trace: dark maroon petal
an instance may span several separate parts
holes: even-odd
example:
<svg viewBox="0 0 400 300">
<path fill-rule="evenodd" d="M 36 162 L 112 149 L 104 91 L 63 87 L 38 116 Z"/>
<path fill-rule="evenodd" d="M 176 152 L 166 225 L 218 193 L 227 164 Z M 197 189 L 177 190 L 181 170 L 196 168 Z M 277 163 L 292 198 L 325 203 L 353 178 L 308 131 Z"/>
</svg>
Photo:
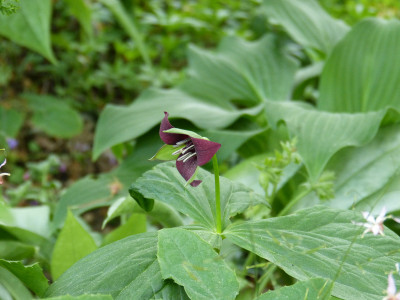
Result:
<svg viewBox="0 0 400 300">
<path fill-rule="evenodd" d="M 203 181 L 199 180 L 193 180 L 190 184 L 191 186 L 196 187 Z"/>
<path fill-rule="evenodd" d="M 169 114 L 166 112 L 164 112 L 165 115 L 162 121 L 160 126 L 159 133 L 161 140 L 165 143 L 170 145 L 174 145 L 178 142 L 187 138 L 189 136 L 181 134 L 167 133 L 166 133 L 162 131 L 168 130 L 172 128 L 174 128 L 170 123 L 168 119 Z"/>
<path fill-rule="evenodd" d="M 197 155 L 197 165 L 201 166 L 209 162 L 219 149 L 221 146 L 221 144 L 207 140 L 203 139 L 195 138 L 191 138 L 192 141 L 194 145 L 195 151 Z"/>
<path fill-rule="evenodd" d="M 177 169 L 184 179 L 187 181 L 192 177 L 196 170 L 197 166 L 197 161 L 196 156 L 194 156 L 185 161 L 186 162 L 176 160 L 176 165 Z"/>
</svg>

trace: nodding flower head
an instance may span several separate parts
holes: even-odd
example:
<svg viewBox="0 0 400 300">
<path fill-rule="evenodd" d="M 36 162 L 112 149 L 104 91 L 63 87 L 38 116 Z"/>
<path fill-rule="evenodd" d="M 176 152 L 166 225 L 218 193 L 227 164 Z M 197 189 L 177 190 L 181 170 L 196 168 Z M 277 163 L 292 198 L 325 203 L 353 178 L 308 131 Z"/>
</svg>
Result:
<svg viewBox="0 0 400 300">
<path fill-rule="evenodd" d="M 159 133 L 161 140 L 166 144 L 154 155 L 152 159 L 169 160 L 176 160 L 176 166 L 179 172 L 183 177 L 187 181 L 194 187 L 200 184 L 202 180 L 193 180 L 197 167 L 205 164 L 211 160 L 221 146 L 221 144 L 211 141 L 193 132 L 175 128 L 171 125 L 168 119 L 169 114 L 164 112 L 165 116 L 161 123 Z"/>
<path fill-rule="evenodd" d="M 3 184 L 3 176 L 10 176 L 10 173 L 0 173 L 0 184 Z M 0 170 L 6 163 L 6 159 L 4 159 L 3 163 L 0 164 Z"/>
</svg>

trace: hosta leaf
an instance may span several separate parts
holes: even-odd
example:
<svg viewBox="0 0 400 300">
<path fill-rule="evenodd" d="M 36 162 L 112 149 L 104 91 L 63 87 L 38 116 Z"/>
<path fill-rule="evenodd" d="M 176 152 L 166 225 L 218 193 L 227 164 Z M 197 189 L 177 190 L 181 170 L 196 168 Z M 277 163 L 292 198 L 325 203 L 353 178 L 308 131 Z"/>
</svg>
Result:
<svg viewBox="0 0 400 300">
<path fill-rule="evenodd" d="M 277 265 L 290 275 L 300 280 L 306 280 L 314 277 L 318 277 L 334 281 L 333 295 L 345 299 L 372 299 L 382 299 L 387 286 L 387 274 L 395 269 L 395 265 L 400 259 L 400 238 L 395 234 L 385 227 L 385 236 L 375 236 L 370 233 L 361 238 L 364 227 L 352 224 L 352 221 L 361 222 L 365 221 L 360 212 L 337 210 L 320 206 L 315 206 L 292 215 L 260 221 L 253 221 L 233 224 L 224 233 L 227 238 L 239 246 L 253 252 Z"/>
<path fill-rule="evenodd" d="M 297 69 L 297 63 L 285 53 L 285 49 L 278 42 L 273 35 L 268 35 L 254 42 L 247 42 L 236 37 L 228 37 L 223 40 L 219 46 L 216 53 L 200 49 L 193 46 L 189 48 L 189 67 L 190 80 L 184 85 L 186 90 L 202 97 L 207 97 L 216 102 L 227 102 L 231 100 L 238 101 L 248 106 L 267 100 L 288 100 L 293 85 L 295 73 Z"/>
<path fill-rule="evenodd" d="M 51 48 L 50 31 L 51 12 L 52 8 L 50 0 L 20 0 L 20 9 L 15 13 L 9 16 L 0 14 L 0 35 L 4 36 L 16 43 L 26 47 L 41 54 L 53 63 L 57 62 Z"/>
<path fill-rule="evenodd" d="M 164 90 L 154 89 L 150 89 L 145 92 L 129 106 L 125 106 L 107 105 L 101 114 L 96 129 L 93 153 L 93 158 L 98 158 L 101 153 L 111 146 L 136 138 L 150 130 L 153 127 L 160 123 L 164 115 L 163 112 L 168 110 L 171 118 L 176 117 L 186 118 L 200 128 L 209 129 L 222 128 L 231 124 L 236 120 L 243 115 L 256 115 L 262 107 L 258 107 L 250 109 L 236 110 L 231 106 L 227 108 L 222 107 L 215 104 L 208 103 L 185 92 L 180 89 Z"/>
<path fill-rule="evenodd" d="M 14 232 L 13 228 L 17 230 L 19 229 L 33 233 L 44 238 L 48 238 L 50 236 L 49 223 L 49 219 L 50 211 L 48 206 L 29 207 L 13 208 L 8 208 L 4 205 L 0 203 L 0 209 L 4 211 L 2 211 L 0 217 L 0 224 L 8 227 L 11 234 Z"/>
<path fill-rule="evenodd" d="M 270 291 L 259 296 L 256 300 L 273 300 L 277 299 L 282 300 L 307 299 L 324 300 L 329 300 L 332 286 L 329 281 L 325 279 L 317 278 L 312 279 L 298 282 L 291 286 L 279 288 L 278 290 Z"/>
<path fill-rule="evenodd" d="M 336 194 L 334 198 L 323 203 L 332 207 L 345 209 L 350 208 L 361 201 L 366 200 L 363 206 L 364 210 L 379 212 L 384 204 L 388 210 L 391 211 L 400 209 L 400 201 L 393 201 L 386 203 L 385 196 L 388 191 L 384 188 L 398 172 L 400 165 L 400 126 L 396 125 L 383 127 L 374 139 L 364 147 L 344 149 L 336 154 L 329 163 L 327 169 L 334 171 L 336 177 L 334 189 Z M 368 201 L 369 207 L 365 206 Z M 368 198 L 373 195 L 373 198 Z"/>
<path fill-rule="evenodd" d="M 95 136 L 93 157 L 97 158 L 104 150 L 116 144 L 138 137 L 160 122 L 164 111 L 168 111 L 171 117 L 179 117 L 187 119 L 200 128 L 208 130 L 222 129 L 230 125 L 240 117 L 244 115 L 253 116 L 260 112 L 261 106 L 256 105 L 266 99 L 273 100 L 283 100 L 288 99 L 292 86 L 297 65 L 295 61 L 287 55 L 283 54 L 284 49 L 275 41 L 272 35 L 255 42 L 246 42 L 237 38 L 226 38 L 222 42 L 216 54 L 191 47 L 189 54 L 189 61 L 191 78 L 175 89 L 169 90 L 150 89 L 145 92 L 128 107 L 111 105 L 106 106 L 100 117 Z M 239 101 L 247 107 L 254 106 L 246 109 L 238 109 L 229 101 Z"/>
<path fill-rule="evenodd" d="M 58 237 L 54 247 L 51 263 L 51 269 L 53 278 L 56 279 L 77 261 L 97 249 L 97 247 L 93 239 L 90 235 L 75 218 L 72 213 L 68 211 L 67 219 Z"/>
<path fill-rule="evenodd" d="M 264 0 L 264 11 L 271 20 L 276 22 L 284 27 L 294 40 L 305 47 L 311 48 L 319 51 L 323 53 L 328 54 L 337 42 L 345 35 L 349 28 L 343 21 L 333 19 L 330 15 L 325 12 L 316 0 Z"/>
<path fill-rule="evenodd" d="M 164 229 L 159 232 L 158 251 L 157 255 L 161 270 L 162 275 L 164 279 L 171 278 L 179 284 L 184 286 L 186 292 L 191 299 L 234 299 L 238 292 L 239 286 L 235 274 L 209 244 L 200 239 L 197 235 L 189 231 L 179 228 L 172 229 Z"/>
<path fill-rule="evenodd" d="M 34 246 L 30 245 L 17 241 L 15 241 L 7 239 L 1 239 L 0 242 L 0 257 L 1 257 L 7 260 L 11 260 L 15 261 L 20 260 L 31 258 L 33 258 L 36 253 L 36 249 Z"/>
<path fill-rule="evenodd" d="M 177 170 L 173 162 L 166 162 L 158 165 L 151 170 L 145 173 L 137 181 L 132 184 L 131 188 L 135 188 L 139 192 L 146 198 L 158 200 L 166 203 L 172 206 L 177 210 L 189 216 L 195 220 L 210 229 L 214 229 L 215 225 L 215 206 L 214 183 L 214 176 L 208 172 L 199 168 L 197 178 L 203 181 L 198 187 L 186 186 L 186 182 Z M 221 184 L 221 206 L 223 222 L 226 226 L 230 217 L 245 210 L 249 206 L 263 203 L 267 204 L 265 199 L 241 184 L 233 183 L 226 178 L 220 177 Z"/>
<path fill-rule="evenodd" d="M 59 279 L 50 286 L 46 293 L 47 297 L 53 297 L 67 294 L 75 296 L 86 294 L 109 294 L 115 299 L 135 299 L 142 300 L 152 298 L 163 286 L 163 281 L 156 255 L 157 251 L 157 235 L 154 233 L 146 233 L 128 237 L 101 248 L 95 251 L 82 259 L 65 272 Z"/>
<path fill-rule="evenodd" d="M 29 266 L 25 266 L 19 261 L 7 261 L 0 258 L 0 266 L 8 270 L 13 274 L 32 291 L 39 296 L 42 296 L 48 287 L 48 280 L 44 275 L 42 269 L 38 263 Z"/>
<path fill-rule="evenodd" d="M 398 59 L 398 54 L 400 50 L 400 21 L 395 19 L 387 21 L 382 19 L 366 19 L 355 25 L 342 41 L 337 44 L 327 61 L 321 76 L 320 95 L 318 102 L 318 107 L 324 110 L 336 112 L 361 112 L 376 111 L 388 107 L 400 108 L 400 92 L 398 85 L 400 78 L 400 63 Z"/>
<path fill-rule="evenodd" d="M 302 107 L 294 102 L 285 102 L 279 103 L 267 102 L 265 111 L 268 119 L 272 126 L 281 120 L 285 121 L 291 135 L 297 136 L 298 140 L 297 148 L 301 156 L 308 171 L 312 181 L 317 180 L 328 161 L 336 152 L 342 148 L 349 146 L 359 146 L 365 144 L 371 140 L 377 132 L 382 119 L 385 115 L 386 111 L 353 114 L 321 112 L 310 108 Z"/>
</svg>

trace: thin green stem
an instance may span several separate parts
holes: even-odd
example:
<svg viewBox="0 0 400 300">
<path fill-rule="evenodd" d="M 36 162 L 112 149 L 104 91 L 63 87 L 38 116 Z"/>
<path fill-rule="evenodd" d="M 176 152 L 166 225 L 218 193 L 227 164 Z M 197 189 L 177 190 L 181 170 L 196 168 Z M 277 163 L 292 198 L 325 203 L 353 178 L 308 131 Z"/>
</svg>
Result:
<svg viewBox="0 0 400 300">
<path fill-rule="evenodd" d="M 281 210 L 277 216 L 281 216 L 286 215 L 289 210 L 303 198 L 307 195 L 313 190 L 311 189 L 305 189 L 296 196 Z"/>
<path fill-rule="evenodd" d="M 220 193 L 220 189 L 219 174 L 219 170 L 217 157 L 215 154 L 212 159 L 214 172 L 215 180 L 215 193 L 216 213 L 216 225 L 217 233 L 221 233 L 222 231 L 222 221 L 221 212 Z"/>
</svg>

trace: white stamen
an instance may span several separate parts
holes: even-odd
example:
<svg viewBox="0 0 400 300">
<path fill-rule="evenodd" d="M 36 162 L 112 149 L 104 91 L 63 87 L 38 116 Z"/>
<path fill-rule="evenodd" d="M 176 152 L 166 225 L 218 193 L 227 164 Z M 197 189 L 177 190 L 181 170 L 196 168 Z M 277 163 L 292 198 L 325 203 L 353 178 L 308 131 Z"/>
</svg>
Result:
<svg viewBox="0 0 400 300">
<path fill-rule="evenodd" d="M 193 153 L 188 152 L 190 153 L 185 153 L 187 154 L 183 155 L 177 159 L 177 161 L 181 161 L 185 159 L 190 155 Z"/>
<path fill-rule="evenodd" d="M 192 145 L 186 148 L 184 148 L 184 151 L 183 149 L 182 154 L 185 154 L 186 152 L 194 147 L 194 145 Z"/>
<path fill-rule="evenodd" d="M 184 163 L 192 157 L 196 155 L 196 152 L 192 153 L 190 154 L 191 153 L 187 153 L 191 155 L 187 156 L 183 161 L 183 163 Z"/>
<path fill-rule="evenodd" d="M 190 141 L 190 138 L 188 138 L 177 142 L 173 147 L 177 147 L 181 145 L 186 143 L 186 142 Z"/>
<path fill-rule="evenodd" d="M 182 148 L 172 153 L 172 155 L 177 155 L 181 153 L 182 153 L 182 152 L 184 148 Z"/>
</svg>

